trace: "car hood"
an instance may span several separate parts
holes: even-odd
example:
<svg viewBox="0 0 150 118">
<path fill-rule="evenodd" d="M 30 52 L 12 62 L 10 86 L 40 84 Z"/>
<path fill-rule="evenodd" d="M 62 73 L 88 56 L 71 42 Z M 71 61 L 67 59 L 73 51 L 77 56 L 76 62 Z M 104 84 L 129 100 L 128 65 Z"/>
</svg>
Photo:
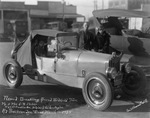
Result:
<svg viewBox="0 0 150 118">
<path fill-rule="evenodd" d="M 93 63 L 97 62 L 101 62 L 105 63 L 109 62 L 110 58 L 111 60 L 112 55 L 108 54 L 101 53 L 89 51 L 83 51 L 80 56 L 79 61 L 89 62 Z"/>
<path fill-rule="evenodd" d="M 110 58 L 111 60 L 112 55 L 101 53 L 94 52 L 90 51 L 83 51 L 80 55 L 80 56 L 78 60 L 78 76 L 84 76 L 83 73 L 85 72 L 86 74 L 94 72 L 99 72 L 105 74 L 106 74 L 106 69 L 108 66 Z"/>
</svg>

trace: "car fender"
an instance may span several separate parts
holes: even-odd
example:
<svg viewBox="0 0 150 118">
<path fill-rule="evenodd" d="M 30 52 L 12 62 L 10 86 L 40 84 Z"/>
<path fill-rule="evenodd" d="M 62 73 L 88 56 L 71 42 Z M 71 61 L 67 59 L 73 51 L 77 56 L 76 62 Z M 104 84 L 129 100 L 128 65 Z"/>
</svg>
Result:
<svg viewBox="0 0 150 118">
<path fill-rule="evenodd" d="M 89 51 L 83 51 L 78 60 L 78 67 L 77 72 L 78 76 L 83 77 L 84 77 L 88 74 L 94 72 L 99 72 L 105 75 L 106 75 L 106 69 L 108 66 L 109 60 L 110 60 L 112 56 L 108 54 L 100 53 Z"/>
</svg>

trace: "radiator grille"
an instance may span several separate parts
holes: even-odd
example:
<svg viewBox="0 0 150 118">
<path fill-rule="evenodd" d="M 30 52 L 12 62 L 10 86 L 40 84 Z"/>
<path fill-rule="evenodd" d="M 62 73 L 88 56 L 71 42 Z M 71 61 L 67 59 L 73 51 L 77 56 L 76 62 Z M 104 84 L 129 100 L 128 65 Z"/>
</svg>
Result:
<svg viewBox="0 0 150 118">
<path fill-rule="evenodd" d="M 112 57 L 110 61 L 109 62 L 109 67 L 113 67 L 116 68 L 117 71 L 121 70 L 120 69 L 120 58 L 118 57 Z"/>
</svg>

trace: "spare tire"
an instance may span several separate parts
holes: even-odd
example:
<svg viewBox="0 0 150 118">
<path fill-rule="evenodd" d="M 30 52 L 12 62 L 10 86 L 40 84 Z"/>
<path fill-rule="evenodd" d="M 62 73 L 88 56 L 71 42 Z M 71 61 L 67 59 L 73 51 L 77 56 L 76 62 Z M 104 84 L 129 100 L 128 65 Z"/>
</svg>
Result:
<svg viewBox="0 0 150 118">
<path fill-rule="evenodd" d="M 23 76 L 22 69 L 19 63 L 15 60 L 11 59 L 11 60 L 6 62 L 3 68 L 3 75 L 10 88 L 17 88 L 21 85 L 23 78 Z"/>
</svg>

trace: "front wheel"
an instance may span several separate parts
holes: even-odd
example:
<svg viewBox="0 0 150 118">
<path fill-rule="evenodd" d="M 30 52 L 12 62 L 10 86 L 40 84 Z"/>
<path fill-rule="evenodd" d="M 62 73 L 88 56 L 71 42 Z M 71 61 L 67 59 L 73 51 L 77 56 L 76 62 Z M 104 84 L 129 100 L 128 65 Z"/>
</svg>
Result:
<svg viewBox="0 0 150 118">
<path fill-rule="evenodd" d="M 143 95 L 145 94 L 146 84 L 147 82 L 145 81 L 147 81 L 144 73 L 142 69 L 136 66 L 132 66 L 131 71 L 130 73 L 126 74 L 124 78 L 123 79 L 123 86 L 122 88 L 123 92 L 124 92 L 129 95 L 134 96 L 138 96 Z"/>
<path fill-rule="evenodd" d="M 4 78 L 5 78 L 7 82 L 11 89 L 12 88 L 16 88 L 20 86 L 22 82 L 23 78 L 22 70 L 21 67 L 18 62 L 14 60 L 11 60 L 7 62 L 6 63 L 3 68 L 3 72 Z"/>
<path fill-rule="evenodd" d="M 83 84 L 83 88 L 82 90 L 84 98 L 87 103 L 88 104 L 92 107 L 97 110 L 101 110 L 101 111 L 105 110 L 111 105 L 113 98 L 113 89 L 111 83 L 109 81 L 105 76 L 98 73 L 94 73 L 90 74 L 86 77 L 84 82 Z"/>
</svg>

